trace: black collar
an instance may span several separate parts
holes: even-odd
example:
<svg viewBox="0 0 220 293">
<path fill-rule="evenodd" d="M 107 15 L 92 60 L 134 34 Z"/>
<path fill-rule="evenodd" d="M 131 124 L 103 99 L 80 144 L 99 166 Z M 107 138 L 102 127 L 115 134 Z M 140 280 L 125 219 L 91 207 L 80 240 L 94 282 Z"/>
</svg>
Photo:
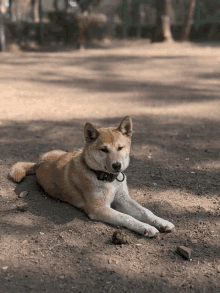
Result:
<svg viewBox="0 0 220 293">
<path fill-rule="evenodd" d="M 114 174 L 102 171 L 93 170 L 91 169 L 96 175 L 98 180 L 106 181 L 111 182 L 112 182 L 116 179 L 119 182 L 123 182 L 125 178 L 125 175 L 122 171 L 121 174 L 123 175 L 123 179 L 121 180 L 120 180 L 117 178 L 119 174 Z"/>
<path fill-rule="evenodd" d="M 102 171 L 92 170 L 96 175 L 98 180 L 106 181 L 111 182 L 113 182 L 116 178 L 117 180 L 117 178 L 119 174 L 114 174 Z"/>
<path fill-rule="evenodd" d="M 122 171 L 121 174 L 123 175 L 123 179 L 121 180 L 120 180 L 117 178 L 119 174 L 114 174 L 98 170 L 91 169 L 86 163 L 84 159 L 83 158 L 83 163 L 92 171 L 96 174 L 98 180 L 110 182 L 112 182 L 116 179 L 119 182 L 123 182 L 125 178 L 125 175 Z"/>
</svg>

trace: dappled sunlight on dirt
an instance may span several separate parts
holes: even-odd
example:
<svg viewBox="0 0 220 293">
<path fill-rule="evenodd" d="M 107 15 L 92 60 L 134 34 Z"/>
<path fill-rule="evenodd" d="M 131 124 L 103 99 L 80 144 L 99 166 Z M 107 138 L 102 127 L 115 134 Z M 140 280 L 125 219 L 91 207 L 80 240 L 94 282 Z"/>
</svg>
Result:
<svg viewBox="0 0 220 293">
<path fill-rule="evenodd" d="M 107 116 L 132 115 L 153 113 L 157 115 L 165 114 L 170 115 L 193 116 L 204 115 L 208 116 L 212 112 L 213 118 L 219 118 L 216 108 L 220 107 L 218 82 L 219 74 L 219 48 L 206 48 L 190 44 L 176 44 L 171 47 L 158 45 L 143 44 L 142 47 L 117 48 L 109 50 L 89 50 L 82 52 L 35 53 L 15 55 L 9 54 L 7 59 L 0 55 L 2 72 L 1 81 L 2 99 L 1 104 L 3 108 L 2 119 L 46 119 L 62 119 L 62 113 L 65 112 L 66 118 L 98 117 L 103 118 Z M 108 107 L 106 110 L 106 101 L 108 101 Z"/>
<path fill-rule="evenodd" d="M 0 53 L 0 115 L 0 210 L 1 229 L 0 238 L 0 280 L 2 292 L 52 292 L 123 292 L 174 293 L 178 292 L 209 293 L 217 292 L 220 287 L 219 237 L 220 231 L 219 145 L 220 141 L 220 101 L 219 90 L 220 72 L 219 67 L 220 46 L 208 44 L 198 44 L 176 43 L 171 46 L 141 42 L 125 42 L 124 46 L 105 49 L 61 52 L 4 53 Z M 127 230 L 121 230 L 131 237 L 131 245 L 114 246 L 110 240 L 116 227 L 99 222 L 90 221 L 82 211 L 62 202 L 56 201 L 46 195 L 36 182 L 35 176 L 27 176 L 19 185 L 10 181 L 7 175 L 11 165 L 19 161 L 36 162 L 39 154 L 55 149 L 70 151 L 83 146 L 84 140 L 83 128 L 87 121 L 98 127 L 118 125 L 124 115 L 131 115 L 133 122 L 133 130 L 130 165 L 126 171 L 131 197 L 157 215 L 174 223 L 176 227 L 174 232 L 160 235 L 154 239 L 149 239 Z M 175 252 L 180 244 L 192 249 L 192 261 L 187 261 Z M 20 196 L 23 191 L 28 192 L 25 197 Z"/>
</svg>

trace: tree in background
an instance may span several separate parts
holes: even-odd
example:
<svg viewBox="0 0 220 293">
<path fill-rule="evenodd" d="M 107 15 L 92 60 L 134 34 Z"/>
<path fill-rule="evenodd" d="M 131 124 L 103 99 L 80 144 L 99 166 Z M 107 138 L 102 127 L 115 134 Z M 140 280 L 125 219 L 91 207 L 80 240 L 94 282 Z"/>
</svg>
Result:
<svg viewBox="0 0 220 293">
<path fill-rule="evenodd" d="M 171 30 L 170 17 L 172 9 L 172 7 L 171 0 L 155 0 L 156 14 L 157 12 L 156 25 L 155 32 L 153 37 L 152 42 L 156 42 L 173 41 Z"/>
<path fill-rule="evenodd" d="M 69 6 L 69 1 L 68 0 L 64 0 L 65 9 L 64 9 L 66 13 Z"/>
<path fill-rule="evenodd" d="M 122 5 L 121 13 L 122 25 L 122 35 L 123 39 L 126 38 L 127 38 L 128 28 L 128 27 L 130 23 L 130 10 L 128 4 L 128 0 L 123 0 Z"/>
<path fill-rule="evenodd" d="M 131 25 L 132 21 L 132 16 L 131 11 L 132 5 L 129 0 L 121 0 L 120 3 L 115 12 L 117 13 L 120 18 L 122 22 L 122 37 L 123 39 L 127 38 L 128 32 L 128 27 Z"/>
<path fill-rule="evenodd" d="M 147 5 L 148 9 L 156 9 L 156 20 L 155 31 L 154 36 L 152 41 L 155 42 L 169 41 L 173 40 L 171 32 L 170 16 L 172 12 L 172 7 L 171 2 L 172 0 L 131 0 L 121 0 L 121 3 L 116 10 L 116 12 L 119 16 L 122 21 L 123 38 L 127 37 L 128 26 L 132 25 L 136 27 L 137 31 L 137 37 L 141 37 L 141 18 L 143 21 L 141 14 L 143 14 L 146 16 L 144 9 L 146 8 L 145 5 Z"/>
<path fill-rule="evenodd" d="M 11 22 L 12 21 L 15 20 L 17 15 L 15 14 L 17 14 L 16 11 L 17 4 L 17 0 L 9 0 L 9 5 L 8 10 L 10 17 Z"/>
<path fill-rule="evenodd" d="M 132 25 L 136 27 L 136 34 L 139 39 L 141 36 L 141 18 L 142 18 L 141 14 L 144 13 L 145 17 L 145 4 L 147 4 L 151 3 L 151 0 L 131 0 L 131 7 L 130 12 L 131 10 Z"/>
<path fill-rule="evenodd" d="M 39 22 L 39 0 L 31 0 L 31 9 L 32 21 L 35 22 Z"/>
<path fill-rule="evenodd" d="M 196 0 L 190 0 L 188 8 L 188 11 L 186 12 L 185 19 L 183 27 L 182 38 L 182 40 L 188 40 L 189 38 L 191 27 L 191 26 L 193 22 L 193 17 L 195 9 L 196 4 Z"/>
<path fill-rule="evenodd" d="M 25 18 L 25 13 L 29 12 L 30 8 L 30 7 L 32 0 L 8 0 L 8 4 L 9 4 L 7 9 L 7 13 L 8 13 L 10 17 L 10 21 L 12 22 L 16 21 L 20 21 Z M 6 4 L 6 1 L 5 2 Z"/>
<path fill-rule="evenodd" d="M 53 2 L 53 6 L 55 10 L 55 11 L 59 11 L 58 4 L 58 0 L 54 0 Z"/>
<path fill-rule="evenodd" d="M 96 8 L 101 4 L 103 0 L 75 0 L 79 6 L 82 12 L 76 15 L 77 22 L 79 30 L 78 31 L 77 44 L 77 48 L 79 49 L 83 49 L 85 45 L 86 36 L 87 36 L 90 41 L 92 38 L 90 28 L 93 26 L 99 26 L 106 22 L 106 17 L 103 17 L 103 15 L 99 15 L 94 13 Z M 83 13 L 87 11 L 87 14 Z"/>
<path fill-rule="evenodd" d="M 137 26 L 139 22 L 140 14 L 140 2 L 138 1 L 132 0 L 131 7 L 131 11 L 132 25 Z"/>
<path fill-rule="evenodd" d="M 5 32 L 4 19 L 2 11 L 1 0 L 0 1 L 0 51 L 5 51 L 6 49 L 6 43 Z"/>
</svg>

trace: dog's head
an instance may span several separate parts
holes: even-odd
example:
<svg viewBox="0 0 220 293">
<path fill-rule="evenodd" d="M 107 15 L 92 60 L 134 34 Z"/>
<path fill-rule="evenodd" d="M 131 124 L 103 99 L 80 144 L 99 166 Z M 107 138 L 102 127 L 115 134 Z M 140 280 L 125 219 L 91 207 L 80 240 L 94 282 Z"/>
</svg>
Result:
<svg viewBox="0 0 220 293">
<path fill-rule="evenodd" d="M 128 167 L 129 163 L 129 157 L 131 141 L 132 131 L 132 121 L 130 117 L 126 115 L 118 127 L 102 128 L 98 129 L 90 123 L 86 123 L 84 130 L 85 139 L 84 156 L 85 160 L 87 164 L 90 168 L 95 170 L 99 170 L 110 173 L 119 173 L 123 171 Z"/>
</svg>

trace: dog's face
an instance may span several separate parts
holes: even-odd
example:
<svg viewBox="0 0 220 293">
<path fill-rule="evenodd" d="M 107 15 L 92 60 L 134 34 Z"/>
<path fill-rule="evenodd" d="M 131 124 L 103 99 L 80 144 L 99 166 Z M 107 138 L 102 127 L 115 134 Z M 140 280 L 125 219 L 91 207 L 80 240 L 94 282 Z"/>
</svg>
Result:
<svg viewBox="0 0 220 293">
<path fill-rule="evenodd" d="M 130 117 L 126 116 L 122 121 L 118 127 L 115 127 L 96 129 L 92 124 L 88 123 L 86 124 L 84 129 L 85 139 L 85 146 L 84 150 L 85 158 L 86 162 L 90 168 L 95 170 L 99 170 L 110 173 L 119 173 L 123 171 L 128 167 L 129 163 L 129 157 L 131 141 L 132 131 L 132 122 Z"/>
</svg>

